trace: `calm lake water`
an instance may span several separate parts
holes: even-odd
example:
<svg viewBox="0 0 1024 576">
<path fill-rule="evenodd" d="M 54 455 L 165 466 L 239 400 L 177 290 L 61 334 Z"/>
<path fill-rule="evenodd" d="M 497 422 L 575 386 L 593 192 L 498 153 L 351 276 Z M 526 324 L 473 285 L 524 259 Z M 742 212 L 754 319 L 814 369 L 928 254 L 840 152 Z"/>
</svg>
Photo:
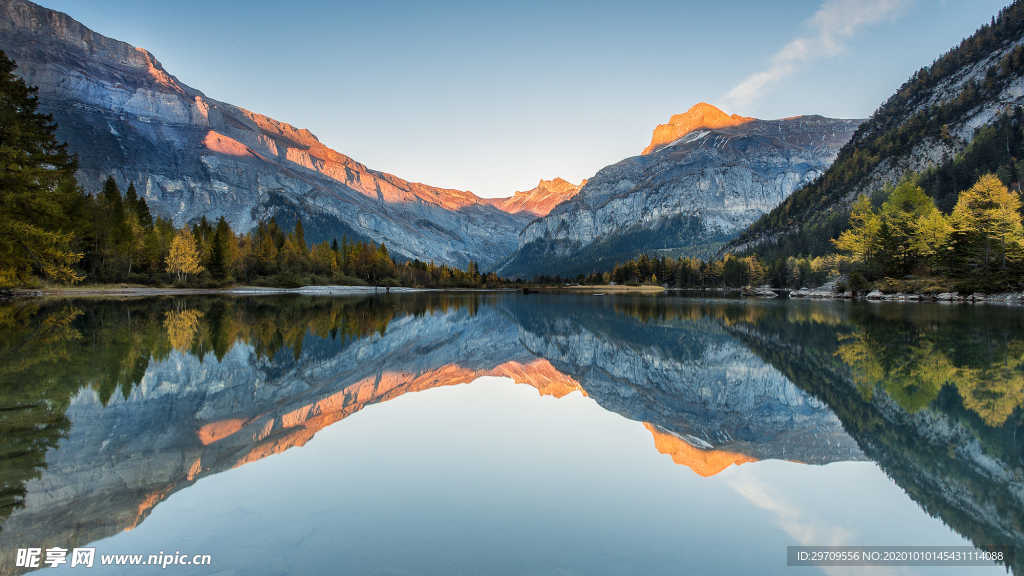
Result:
<svg viewBox="0 0 1024 576">
<path fill-rule="evenodd" d="M 1017 308 L 827 302 L 760 302 L 658 297 L 425 293 L 361 298 L 269 297 L 201 297 L 103 301 L 20 301 L 0 307 L 0 574 L 24 573 L 15 562 L 18 548 L 96 547 L 95 567 L 43 569 L 76 573 L 301 574 L 1006 574 L 1008 567 L 786 568 L 787 545 L 1024 546 L 1024 446 L 1018 442 L 1024 399 L 1024 311 Z M 119 568 L 99 565 L 103 553 L 170 554 L 211 554 L 213 567 Z M 1008 569 L 1024 575 L 1019 558 Z"/>
</svg>

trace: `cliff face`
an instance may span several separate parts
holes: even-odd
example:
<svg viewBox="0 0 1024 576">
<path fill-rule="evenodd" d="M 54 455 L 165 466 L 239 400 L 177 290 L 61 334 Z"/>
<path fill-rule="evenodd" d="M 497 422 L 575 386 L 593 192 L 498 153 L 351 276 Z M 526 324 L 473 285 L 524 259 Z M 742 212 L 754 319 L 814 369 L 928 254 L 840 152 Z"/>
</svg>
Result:
<svg viewBox="0 0 1024 576">
<path fill-rule="evenodd" d="M 414 183 L 370 168 L 322 144 L 310 131 L 210 98 L 174 78 L 149 52 L 93 32 L 70 17 L 23 0 L 0 0 L 0 48 L 18 64 L 18 71 L 30 85 L 38 86 L 41 109 L 54 115 L 59 127 L 58 134 L 80 158 L 80 180 L 85 190 L 96 193 L 109 175 L 125 185 L 132 180 L 157 215 L 171 218 L 179 225 L 206 216 L 209 220 L 224 216 L 236 231 L 246 231 L 262 220 L 276 215 L 286 226 L 302 217 L 310 241 L 343 236 L 385 242 L 396 255 L 464 266 L 473 259 L 486 269 L 515 249 L 517 232 L 539 212 L 528 195 L 506 207 L 466 192 Z M 517 214 L 520 205 L 531 211 Z"/>
<path fill-rule="evenodd" d="M 506 274 L 528 276 L 550 269 L 572 274 L 612 268 L 615 263 L 643 253 L 661 251 L 675 255 L 708 256 L 797 189 L 822 174 L 861 121 L 841 120 L 812 116 L 766 121 L 727 115 L 705 103 L 657 128 L 646 154 L 626 159 L 601 170 L 570 200 L 559 205 L 546 216 L 531 223 L 520 233 L 517 252 L 499 269 Z"/>
</svg>

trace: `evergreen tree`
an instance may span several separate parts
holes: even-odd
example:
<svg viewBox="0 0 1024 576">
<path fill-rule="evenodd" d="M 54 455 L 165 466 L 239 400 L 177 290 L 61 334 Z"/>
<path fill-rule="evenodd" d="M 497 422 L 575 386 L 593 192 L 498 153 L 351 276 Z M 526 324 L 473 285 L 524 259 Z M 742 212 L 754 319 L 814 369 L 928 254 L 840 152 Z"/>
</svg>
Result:
<svg viewBox="0 0 1024 576">
<path fill-rule="evenodd" d="M 36 90 L 27 86 L 14 72 L 15 64 L 0 51 L 0 288 L 34 283 L 39 277 L 62 282 L 78 282 L 84 277 L 73 268 L 83 255 L 75 250 L 72 224 L 67 217 L 67 210 L 80 193 L 74 179 L 76 161 L 55 138 L 55 127 L 50 116 L 39 113 Z"/>
<path fill-rule="evenodd" d="M 296 220 L 296 225 L 293 232 L 295 240 L 301 247 L 304 252 L 307 246 L 306 241 L 304 235 L 304 228 L 301 219 Z"/>
<path fill-rule="evenodd" d="M 152 227 L 152 219 L 144 199 L 139 198 L 133 182 L 131 182 L 125 193 L 124 200 L 124 212 L 126 224 L 127 240 L 126 253 L 128 260 L 128 277 L 132 275 L 133 269 L 138 270 L 140 264 L 146 264 L 145 252 L 146 230 Z"/>
<path fill-rule="evenodd" d="M 131 260 L 130 247 L 132 240 L 132 230 L 129 224 L 128 213 L 125 209 L 125 203 L 115 179 L 109 175 L 94 205 L 93 225 L 95 229 L 96 244 L 95 248 L 98 267 L 94 272 L 100 281 L 118 281 L 130 268 Z"/>
<path fill-rule="evenodd" d="M 235 245 L 235 236 L 224 217 L 219 218 L 213 234 L 210 262 L 210 271 L 214 278 L 221 280 L 229 279 L 237 256 L 237 251 Z"/>
<path fill-rule="evenodd" d="M 205 268 L 209 266 L 212 251 L 213 227 L 204 214 L 197 223 L 193 226 L 192 233 L 194 237 L 200 260 L 200 264 Z"/>
<path fill-rule="evenodd" d="M 305 270 L 309 263 L 308 250 L 304 236 L 304 232 L 301 220 L 298 220 L 292 232 L 285 239 L 284 245 L 280 253 L 281 264 L 281 268 L 288 273 L 299 273 Z"/>
<path fill-rule="evenodd" d="M 152 226 L 152 215 L 144 198 L 138 196 L 134 183 L 131 181 L 125 195 L 126 200 L 125 202 L 129 210 L 133 212 L 139 223 L 145 228 Z"/>
</svg>

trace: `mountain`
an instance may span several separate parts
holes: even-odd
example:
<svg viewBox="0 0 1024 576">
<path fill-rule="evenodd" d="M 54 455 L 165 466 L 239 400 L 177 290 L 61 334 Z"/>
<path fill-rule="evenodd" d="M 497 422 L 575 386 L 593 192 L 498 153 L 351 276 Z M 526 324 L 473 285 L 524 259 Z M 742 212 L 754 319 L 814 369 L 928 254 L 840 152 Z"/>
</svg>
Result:
<svg viewBox="0 0 1024 576">
<path fill-rule="evenodd" d="M 516 191 L 511 197 L 491 199 L 491 203 L 503 211 L 511 213 L 528 213 L 538 216 L 545 216 L 557 205 L 574 197 L 587 180 L 578 185 L 557 177 L 551 180 L 540 180 L 537 186 L 527 191 Z"/>
<path fill-rule="evenodd" d="M 527 276 L 554 270 L 566 275 L 604 270 L 641 253 L 663 251 L 678 255 L 709 256 L 796 190 L 821 175 L 862 121 L 803 116 L 778 120 L 759 120 L 725 113 L 709 104 L 701 103 L 656 128 L 645 153 L 603 168 L 581 188 L 577 195 L 554 208 L 548 215 L 532 222 L 519 234 L 518 249 L 498 271 L 506 275 Z"/>
<path fill-rule="evenodd" d="M 473 259 L 487 270 L 516 248 L 516 235 L 527 222 L 550 209 L 567 190 L 557 180 L 534 193 L 521 193 L 505 202 L 482 199 L 469 192 L 425 185 L 372 169 L 322 144 L 312 132 L 206 96 L 172 76 L 149 51 L 95 33 L 69 16 L 23 0 L 0 0 L 0 49 L 13 59 L 26 82 L 39 88 L 40 108 L 56 118 L 59 136 L 79 158 L 79 182 L 88 192 L 96 193 L 109 175 L 124 187 L 133 180 L 155 214 L 173 219 L 176 225 L 224 216 L 236 231 L 246 231 L 262 220 L 275 216 L 288 228 L 300 217 L 311 242 L 339 237 L 384 242 L 395 255 L 463 266 Z"/>
<path fill-rule="evenodd" d="M 952 167 L 984 127 L 993 124 L 1007 111 L 1024 103 L 1024 4 L 1019 1 L 1001 11 L 998 17 L 928 66 L 918 71 L 863 124 L 840 152 L 835 162 L 822 178 L 797 191 L 779 206 L 761 218 L 726 248 L 732 251 L 755 251 L 763 254 L 782 255 L 802 253 L 820 254 L 832 250 L 830 240 L 845 229 L 850 206 L 862 194 L 872 195 L 913 173 Z M 949 198 L 935 198 L 940 207 L 949 210 L 957 195 L 954 190 Z M 996 151 L 1010 146 L 1001 139 L 991 147 Z M 995 171 L 995 165 L 985 169 Z"/>
</svg>

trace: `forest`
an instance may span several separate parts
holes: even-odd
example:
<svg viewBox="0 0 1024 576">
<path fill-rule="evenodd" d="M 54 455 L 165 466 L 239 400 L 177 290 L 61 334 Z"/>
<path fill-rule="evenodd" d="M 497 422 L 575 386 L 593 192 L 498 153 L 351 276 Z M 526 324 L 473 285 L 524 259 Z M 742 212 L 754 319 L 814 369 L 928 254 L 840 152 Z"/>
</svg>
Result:
<svg viewBox="0 0 1024 576">
<path fill-rule="evenodd" d="M 852 289 L 865 288 L 872 280 L 889 283 L 891 279 L 918 279 L 964 291 L 995 291 L 1017 289 L 1024 283 L 1024 228 L 1021 216 L 1021 201 L 1018 193 L 1009 189 L 995 174 L 984 174 L 969 188 L 960 193 L 950 214 L 946 215 L 915 181 L 907 180 L 888 190 L 888 198 L 876 209 L 867 197 L 861 197 L 854 205 L 850 218 L 850 227 L 833 241 L 849 276 Z"/>
<path fill-rule="evenodd" d="M 496 275 L 480 274 L 474 262 L 466 270 L 414 260 L 398 261 L 390 255 L 385 245 L 349 241 L 345 238 L 308 245 L 300 219 L 291 231 L 285 232 L 273 218 L 242 234 L 235 233 L 223 217 L 214 224 L 202 218 L 194 224 L 177 229 L 166 219 L 152 218 L 144 201 L 131 184 L 123 195 L 113 179 L 108 179 L 98 197 L 80 196 L 86 217 L 76 229 L 79 250 L 84 254 L 77 267 L 86 278 L 105 283 L 124 282 L 186 286 L 222 286 L 236 283 L 278 286 L 327 284 L 432 287 L 492 287 L 502 285 Z"/>
<path fill-rule="evenodd" d="M 609 284 L 632 285 L 648 284 L 666 286 L 670 288 L 700 289 L 739 288 L 747 286 L 769 285 L 781 288 L 797 288 L 819 285 L 827 280 L 830 270 L 835 269 L 835 258 L 818 257 L 812 258 L 788 257 L 775 262 L 765 263 L 756 256 L 736 256 L 728 253 L 720 260 L 708 261 L 693 257 L 676 258 L 669 256 L 656 257 L 643 254 L 637 257 L 616 265 L 611 272 L 599 272 L 568 278 L 556 276 L 544 276 L 534 279 L 541 284 L 572 282 L 593 285 Z"/>
</svg>

